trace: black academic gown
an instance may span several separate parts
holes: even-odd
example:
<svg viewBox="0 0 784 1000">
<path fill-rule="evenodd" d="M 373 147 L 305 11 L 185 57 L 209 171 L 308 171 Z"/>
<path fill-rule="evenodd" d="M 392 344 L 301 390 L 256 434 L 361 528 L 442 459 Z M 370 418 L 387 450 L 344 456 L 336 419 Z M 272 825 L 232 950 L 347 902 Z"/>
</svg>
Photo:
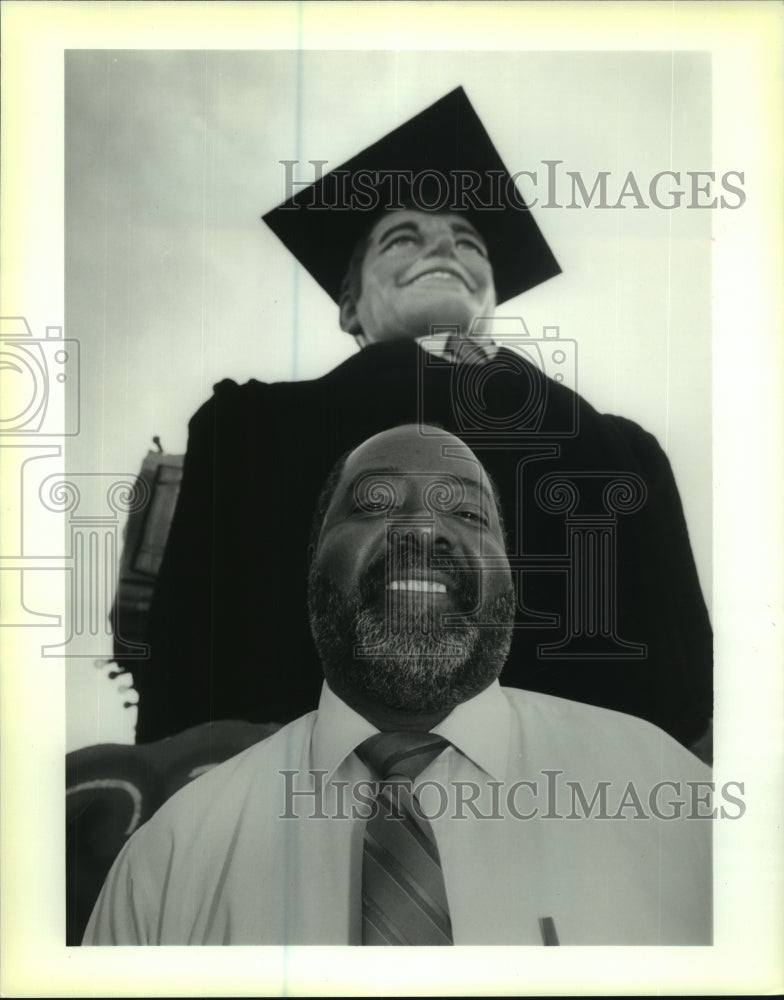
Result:
<svg viewBox="0 0 784 1000">
<path fill-rule="evenodd" d="M 323 676 L 310 633 L 307 611 L 308 540 L 314 506 L 324 478 L 338 456 L 381 430 L 422 418 L 464 437 L 493 476 L 502 498 L 513 567 L 521 581 L 517 622 L 511 653 L 500 679 L 504 685 L 533 689 L 646 717 L 687 745 L 703 733 L 712 712 L 712 632 L 697 576 L 682 509 L 669 462 L 653 436 L 625 418 L 600 414 L 578 395 L 504 349 L 482 371 L 483 386 L 465 368 L 429 356 L 413 341 L 369 346 L 318 380 L 289 383 L 221 382 L 191 420 L 181 491 L 150 614 L 150 661 L 129 663 L 139 695 L 137 742 L 148 742 L 212 719 L 286 722 L 316 707 Z M 640 481 L 645 502 L 634 512 L 608 516 L 602 490 L 619 473 L 639 503 Z M 592 636 L 586 596 L 610 586 L 613 619 Z M 616 572 L 579 585 L 576 563 L 590 561 L 604 545 Z M 563 473 L 579 496 L 569 512 L 560 501 L 568 494 L 545 477 Z M 542 648 L 568 640 L 570 631 L 579 633 L 558 652 Z M 580 620 L 572 599 L 589 618 Z"/>
</svg>

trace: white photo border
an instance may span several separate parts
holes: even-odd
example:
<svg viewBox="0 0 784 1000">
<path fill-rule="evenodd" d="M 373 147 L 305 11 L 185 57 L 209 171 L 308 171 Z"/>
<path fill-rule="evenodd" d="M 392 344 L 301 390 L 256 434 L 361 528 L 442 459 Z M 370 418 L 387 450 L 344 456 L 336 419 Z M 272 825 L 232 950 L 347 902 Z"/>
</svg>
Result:
<svg viewBox="0 0 784 1000">
<path fill-rule="evenodd" d="M 292 948 L 159 948 L 69 949 L 64 946 L 64 701 L 66 661 L 41 662 L 31 629 L 2 630 L 2 725 L 2 993 L 18 996 L 410 995 L 764 993 L 781 988 L 784 927 L 784 871 L 780 848 L 784 762 L 782 734 L 782 432 L 782 251 L 781 6 L 768 3 L 163 3 L 43 3 L 6 1 L 2 11 L 2 263 L 0 315 L 28 314 L 33 329 L 63 322 L 63 53 L 72 48 L 357 48 L 710 50 L 713 58 L 714 162 L 743 165 L 748 196 L 744 210 L 715 216 L 713 241 L 714 519 L 713 617 L 716 637 L 715 781 L 744 780 L 747 812 L 740 822 L 715 824 L 715 944 L 710 948 L 572 948 L 568 956 L 546 949 L 458 948 L 445 959 L 421 948 L 383 961 L 372 949 Z M 62 606 L 62 582 L 53 582 L 54 606 Z"/>
</svg>

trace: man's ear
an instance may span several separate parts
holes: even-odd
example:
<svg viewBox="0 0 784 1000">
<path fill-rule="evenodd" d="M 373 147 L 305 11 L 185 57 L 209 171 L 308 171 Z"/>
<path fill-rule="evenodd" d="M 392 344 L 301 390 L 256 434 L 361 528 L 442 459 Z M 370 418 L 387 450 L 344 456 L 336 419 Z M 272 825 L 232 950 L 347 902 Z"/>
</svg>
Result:
<svg viewBox="0 0 784 1000">
<path fill-rule="evenodd" d="M 339 302 L 339 313 L 341 329 L 355 337 L 361 336 L 362 331 L 357 315 L 357 311 L 356 304 L 353 297 L 349 291 L 344 291 L 341 296 Z"/>
</svg>

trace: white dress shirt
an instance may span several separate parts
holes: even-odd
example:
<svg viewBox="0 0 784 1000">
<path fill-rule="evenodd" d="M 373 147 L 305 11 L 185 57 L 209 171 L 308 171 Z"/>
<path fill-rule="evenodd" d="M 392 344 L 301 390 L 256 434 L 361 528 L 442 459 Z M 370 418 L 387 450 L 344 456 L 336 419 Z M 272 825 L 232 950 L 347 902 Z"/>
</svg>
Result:
<svg viewBox="0 0 784 1000">
<path fill-rule="evenodd" d="M 543 944 L 542 918 L 551 917 L 560 944 L 709 944 L 711 940 L 711 824 L 710 777 L 709 769 L 658 728 L 630 716 L 530 692 L 503 688 L 496 683 L 456 709 L 434 729 L 451 743 L 414 783 L 423 811 L 431 820 L 441 856 L 455 944 Z M 84 944 L 361 944 L 361 883 L 362 845 L 373 776 L 352 750 L 377 730 L 324 685 L 319 708 L 180 789 L 129 841 L 114 864 L 85 932 Z"/>
</svg>

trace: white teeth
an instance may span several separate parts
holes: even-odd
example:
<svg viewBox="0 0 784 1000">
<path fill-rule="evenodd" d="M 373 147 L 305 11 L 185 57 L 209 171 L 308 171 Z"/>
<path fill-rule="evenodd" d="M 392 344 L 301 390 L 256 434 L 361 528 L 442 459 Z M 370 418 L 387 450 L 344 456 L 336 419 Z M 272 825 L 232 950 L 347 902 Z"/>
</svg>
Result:
<svg viewBox="0 0 784 1000">
<path fill-rule="evenodd" d="M 446 278 L 455 281 L 463 281 L 460 277 L 452 272 L 441 270 L 435 270 L 420 275 L 414 279 L 412 283 L 433 279 L 441 280 Z"/>
<path fill-rule="evenodd" d="M 414 579 L 407 579 L 397 580 L 397 579 L 390 582 L 388 589 L 396 591 L 413 591 L 418 592 L 441 593 L 445 594 L 447 592 L 445 584 L 439 582 Z"/>
</svg>

